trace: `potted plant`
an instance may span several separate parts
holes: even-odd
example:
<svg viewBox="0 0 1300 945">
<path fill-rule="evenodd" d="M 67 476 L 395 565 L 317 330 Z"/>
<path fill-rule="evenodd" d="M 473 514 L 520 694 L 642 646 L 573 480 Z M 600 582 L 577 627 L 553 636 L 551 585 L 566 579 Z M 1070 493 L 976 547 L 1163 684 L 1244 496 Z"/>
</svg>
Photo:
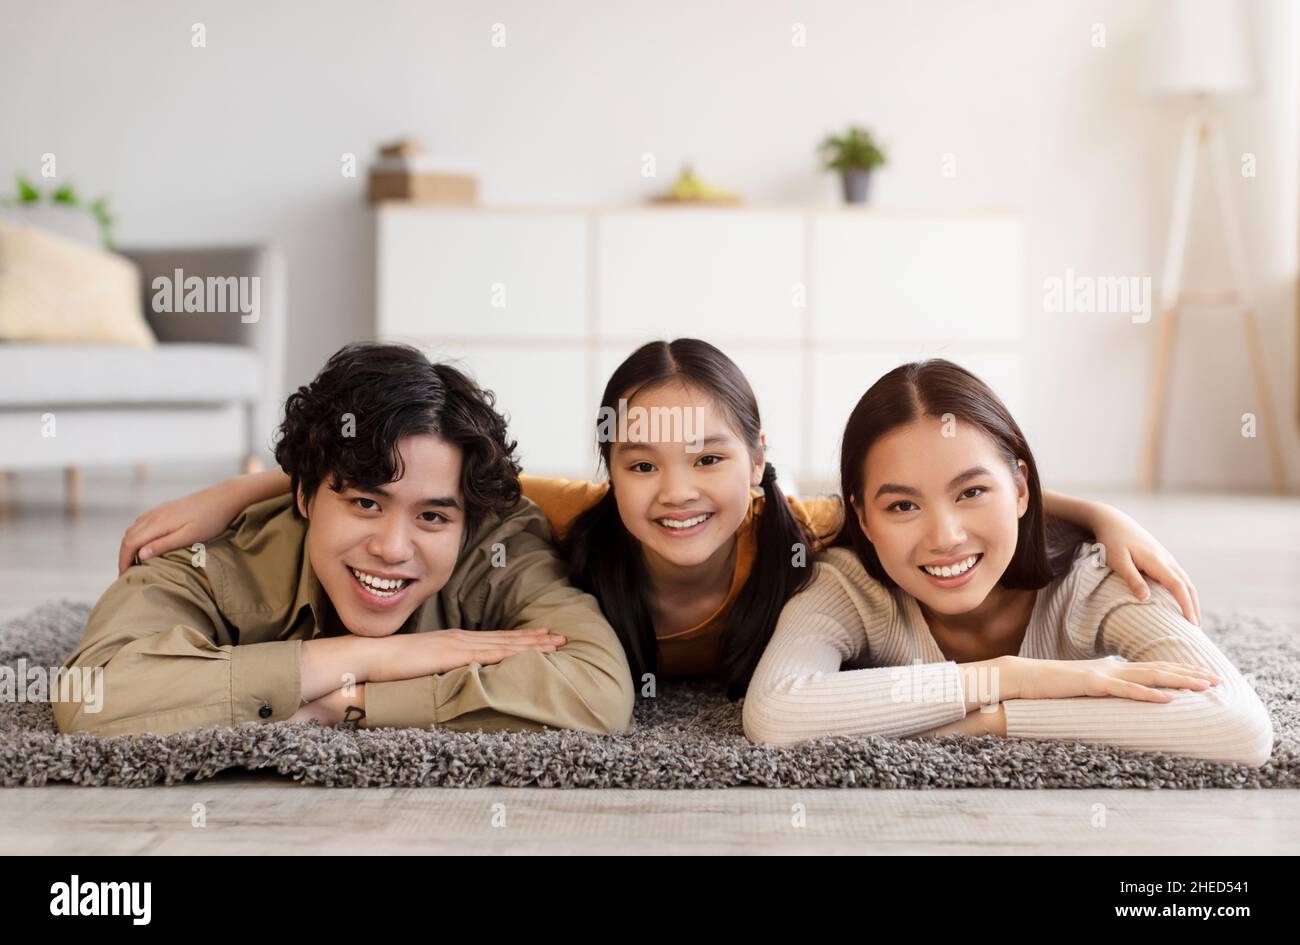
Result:
<svg viewBox="0 0 1300 945">
<path fill-rule="evenodd" d="M 867 129 L 851 125 L 843 135 L 830 135 L 818 146 L 824 169 L 840 171 L 845 199 L 847 203 L 863 204 L 867 201 L 871 169 L 886 164 L 886 157 Z"/>
</svg>

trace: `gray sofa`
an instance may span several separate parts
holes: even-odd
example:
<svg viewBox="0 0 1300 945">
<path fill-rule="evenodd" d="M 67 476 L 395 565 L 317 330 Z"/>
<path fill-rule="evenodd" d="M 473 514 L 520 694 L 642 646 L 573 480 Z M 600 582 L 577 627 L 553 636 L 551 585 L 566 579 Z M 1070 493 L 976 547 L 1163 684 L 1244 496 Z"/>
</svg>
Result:
<svg viewBox="0 0 1300 945">
<path fill-rule="evenodd" d="M 231 458 L 252 469 L 269 453 L 279 418 L 286 332 L 284 263 L 278 248 L 269 245 L 188 248 L 121 249 L 141 267 L 142 308 L 160 344 L 150 349 L 94 345 L 57 345 L 0 341 L 0 470 L 91 466 Z M 170 313 L 152 311 L 154 276 L 170 276 L 180 268 L 186 277 L 260 277 L 260 306 L 255 320 L 244 321 L 240 314 Z M 68 485 L 75 494 L 75 470 Z"/>
</svg>

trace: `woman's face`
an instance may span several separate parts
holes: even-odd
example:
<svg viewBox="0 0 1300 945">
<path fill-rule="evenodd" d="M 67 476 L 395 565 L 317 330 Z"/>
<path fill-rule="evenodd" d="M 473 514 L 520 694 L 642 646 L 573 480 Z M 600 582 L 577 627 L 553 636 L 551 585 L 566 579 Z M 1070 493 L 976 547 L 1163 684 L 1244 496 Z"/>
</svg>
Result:
<svg viewBox="0 0 1300 945">
<path fill-rule="evenodd" d="M 955 615 L 975 610 L 995 587 L 1016 552 L 1019 519 L 1028 508 L 1027 465 L 1020 459 L 1014 475 L 992 439 L 975 424 L 925 416 L 878 439 L 867 452 L 862 493 L 852 501 L 864 533 L 873 544 L 884 570 L 899 586 L 938 614 Z"/>
<path fill-rule="evenodd" d="M 639 391 L 627 404 L 626 436 L 613 441 L 610 452 L 610 475 L 623 525 L 641 544 L 646 556 L 679 567 L 697 567 L 717 554 L 730 552 L 732 538 L 750 510 L 752 486 L 760 484 L 763 470 L 762 453 L 756 460 L 711 397 L 677 381 Z"/>
</svg>

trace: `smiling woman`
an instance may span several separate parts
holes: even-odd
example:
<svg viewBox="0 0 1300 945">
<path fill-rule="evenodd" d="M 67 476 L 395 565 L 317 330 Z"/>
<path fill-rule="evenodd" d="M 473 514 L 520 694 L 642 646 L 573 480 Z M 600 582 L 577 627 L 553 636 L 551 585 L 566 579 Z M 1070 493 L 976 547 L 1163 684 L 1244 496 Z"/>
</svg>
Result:
<svg viewBox="0 0 1300 945">
<path fill-rule="evenodd" d="M 1251 686 L 1199 628 L 1186 621 L 1168 591 L 1157 585 L 1152 598 L 1139 602 L 1087 534 L 1046 520 L 1036 463 L 1019 427 L 995 394 L 974 375 L 945 360 L 902 365 L 878 380 L 859 401 L 846 426 L 841 459 L 842 488 L 851 508 L 809 586 L 789 601 L 747 691 L 744 708 L 745 731 L 755 741 L 786 742 L 833 734 L 927 735 L 981 734 L 1070 739 L 1254 765 L 1266 763 L 1272 748 L 1272 721 Z"/>
</svg>

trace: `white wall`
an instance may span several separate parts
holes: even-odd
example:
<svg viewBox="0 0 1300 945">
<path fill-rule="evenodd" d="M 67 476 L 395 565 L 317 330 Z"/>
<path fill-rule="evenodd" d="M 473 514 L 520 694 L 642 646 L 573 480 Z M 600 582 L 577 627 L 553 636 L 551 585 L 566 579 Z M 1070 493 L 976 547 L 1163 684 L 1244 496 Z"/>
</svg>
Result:
<svg viewBox="0 0 1300 945">
<path fill-rule="evenodd" d="M 486 203 L 629 203 L 666 184 L 682 159 L 756 203 L 833 201 L 835 183 L 816 171 L 812 150 L 823 134 L 852 120 L 868 123 L 886 140 L 892 163 L 873 183 L 878 206 L 1017 209 L 1027 222 L 1026 305 L 1029 327 L 1028 389 L 1039 391 L 1039 412 L 1021 418 L 1054 485 L 1124 485 L 1135 477 L 1155 321 L 1135 326 L 1127 315 L 1061 315 L 1042 312 L 1042 279 L 1055 275 L 1158 275 L 1181 117 L 1178 108 L 1138 96 L 1143 32 L 1157 7 L 1131 2 L 700 2 L 292 3 L 103 3 L 0 0 L 0 174 L 38 174 L 42 153 L 55 152 L 61 177 L 90 195 L 111 194 L 122 244 L 278 239 L 286 248 L 290 277 L 289 385 L 305 382 L 338 344 L 373 333 L 372 223 L 361 180 L 341 177 L 340 154 L 354 151 L 363 162 L 379 141 L 407 132 L 478 167 Z M 1297 126 L 1297 11 L 1289 0 L 1257 0 L 1249 5 L 1263 88 L 1230 111 L 1228 152 L 1256 152 L 1260 174 L 1239 187 L 1291 481 L 1300 484 L 1296 421 Z M 1262 441 L 1240 438 L 1239 415 L 1255 409 L 1237 325 L 1212 312 L 1186 318 L 1166 465 L 1171 484 L 1252 487 L 1268 484 Z M 1225 266 L 1204 231 L 1194 244 L 1192 284 L 1208 284 Z M 657 156 L 660 181 L 639 176 L 644 153 Z M 206 24 L 207 47 L 191 48 L 191 24 Z M 943 154 L 956 155 L 957 177 L 940 175 Z M 505 24 L 506 48 L 491 46 L 493 23 Z M 791 44 L 794 23 L 806 25 L 806 49 Z M 1106 47 L 1091 45 L 1096 22 L 1106 26 Z"/>
</svg>

